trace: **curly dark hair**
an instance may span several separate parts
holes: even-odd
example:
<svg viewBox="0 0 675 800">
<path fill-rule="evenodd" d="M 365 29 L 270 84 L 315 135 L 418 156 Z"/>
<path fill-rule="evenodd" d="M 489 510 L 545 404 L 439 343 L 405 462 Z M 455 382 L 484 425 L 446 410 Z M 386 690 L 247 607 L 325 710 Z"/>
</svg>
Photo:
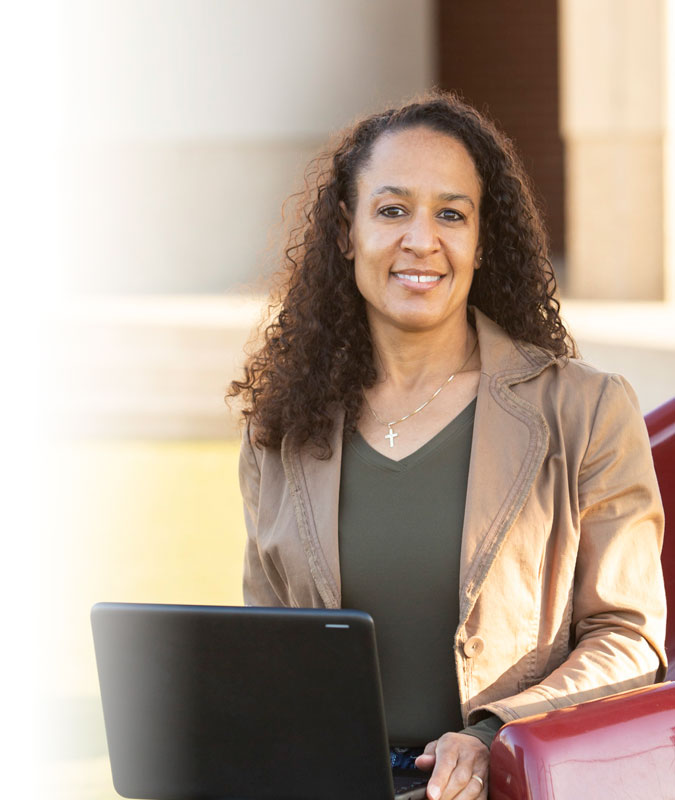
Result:
<svg viewBox="0 0 675 800">
<path fill-rule="evenodd" d="M 344 256 L 340 244 L 343 227 L 340 205 L 341 200 L 352 213 L 356 207 L 358 175 L 368 161 L 375 142 L 383 134 L 421 126 L 446 134 L 464 145 L 474 162 L 481 184 L 480 220 L 481 268 L 475 272 L 468 301 L 502 327 L 513 338 L 534 344 L 560 357 L 571 353 L 574 346 L 560 318 L 554 273 L 548 255 L 548 239 L 530 182 L 511 143 L 487 118 L 454 94 L 432 91 L 414 102 L 367 117 L 342 133 L 337 146 L 313 160 L 306 174 L 306 188 L 299 226 L 292 231 L 278 290 L 276 318 L 264 328 L 263 344 L 248 358 L 243 379 L 232 381 L 228 396 L 243 395 L 245 423 L 253 426 L 253 439 L 259 446 L 279 448 L 285 434 L 301 445 L 309 443 L 318 458 L 330 458 L 330 438 L 337 408 L 345 411 L 345 431 L 355 431 L 363 400 L 363 389 L 372 386 L 377 378 L 364 301 L 356 285 L 353 262 Z"/>
</svg>

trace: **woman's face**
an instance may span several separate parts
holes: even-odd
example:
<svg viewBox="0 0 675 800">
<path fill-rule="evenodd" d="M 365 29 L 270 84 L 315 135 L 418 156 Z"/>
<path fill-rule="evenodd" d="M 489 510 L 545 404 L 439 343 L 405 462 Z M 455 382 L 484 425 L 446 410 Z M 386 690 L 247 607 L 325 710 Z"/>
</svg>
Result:
<svg viewBox="0 0 675 800">
<path fill-rule="evenodd" d="M 466 326 L 466 307 L 474 271 L 479 266 L 479 214 L 481 187 L 474 163 L 464 146 L 452 137 L 424 127 L 418 127 L 382 135 L 375 143 L 369 160 L 357 177 L 357 202 L 353 214 L 349 216 L 349 239 L 345 255 L 354 259 L 356 283 L 366 302 L 369 324 L 385 332 L 390 326 L 407 331 L 450 331 L 454 325 Z"/>
</svg>

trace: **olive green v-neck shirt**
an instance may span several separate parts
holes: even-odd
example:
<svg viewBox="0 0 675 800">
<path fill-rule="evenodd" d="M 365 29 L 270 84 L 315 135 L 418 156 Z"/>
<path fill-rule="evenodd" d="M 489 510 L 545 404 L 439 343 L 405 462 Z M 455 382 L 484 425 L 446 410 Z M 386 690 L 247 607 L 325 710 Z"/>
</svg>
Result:
<svg viewBox="0 0 675 800">
<path fill-rule="evenodd" d="M 459 613 L 459 563 L 475 407 L 475 399 L 449 424 L 421 448 L 397 462 L 371 448 L 358 433 L 345 442 L 342 455 L 338 529 L 343 608 L 358 608 L 371 614 L 375 622 L 390 745 L 421 746 L 448 731 L 461 731 L 462 725 L 454 660 L 454 639 Z"/>
</svg>

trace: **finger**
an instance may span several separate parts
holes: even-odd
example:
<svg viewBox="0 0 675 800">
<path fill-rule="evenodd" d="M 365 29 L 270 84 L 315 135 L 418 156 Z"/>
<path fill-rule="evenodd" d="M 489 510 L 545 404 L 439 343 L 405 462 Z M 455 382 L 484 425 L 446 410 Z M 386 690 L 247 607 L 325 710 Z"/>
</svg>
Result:
<svg viewBox="0 0 675 800">
<path fill-rule="evenodd" d="M 431 754 L 435 754 L 438 742 L 438 740 L 434 740 L 428 743 L 427 743 L 422 754 L 426 755 Z"/>
<path fill-rule="evenodd" d="M 475 753 L 460 752 L 457 765 L 448 783 L 448 797 L 456 798 L 456 800 L 475 800 L 482 797 L 487 798 L 487 766 L 482 758 L 477 758 Z"/>
<path fill-rule="evenodd" d="M 436 760 L 432 774 L 427 787 L 427 794 L 430 800 L 439 800 L 440 797 L 446 798 L 446 788 L 451 775 L 457 765 L 458 753 L 456 744 L 453 740 L 452 735 L 445 735 L 438 740 L 436 748 Z M 447 797 L 453 797 L 452 793 Z"/>
<path fill-rule="evenodd" d="M 487 776 L 483 777 L 478 772 L 472 774 L 471 778 L 465 788 L 455 795 L 456 800 L 487 800 L 488 795 Z M 481 786 L 481 781 L 476 778 L 484 780 Z"/>
<path fill-rule="evenodd" d="M 430 772 L 433 768 L 436 761 L 436 757 L 435 754 L 422 754 L 415 759 L 415 767 L 423 771 Z"/>
<path fill-rule="evenodd" d="M 450 800 L 454 798 L 458 800 L 472 800 L 479 797 L 483 791 L 485 782 L 487 778 L 487 766 L 489 757 L 487 749 L 482 743 L 474 742 L 467 747 L 468 743 L 465 741 L 457 746 L 457 757 L 455 766 L 451 773 L 445 789 L 442 795 L 442 800 Z"/>
<path fill-rule="evenodd" d="M 427 743 L 422 754 L 415 759 L 415 766 L 419 769 L 425 771 L 430 771 L 432 770 L 436 760 L 436 750 L 437 740 Z"/>
</svg>

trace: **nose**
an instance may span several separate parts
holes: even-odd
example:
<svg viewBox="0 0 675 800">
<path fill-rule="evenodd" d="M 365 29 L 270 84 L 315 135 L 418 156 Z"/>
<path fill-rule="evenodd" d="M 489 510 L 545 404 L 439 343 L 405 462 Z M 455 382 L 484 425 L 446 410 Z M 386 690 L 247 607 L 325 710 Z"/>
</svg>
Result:
<svg viewBox="0 0 675 800">
<path fill-rule="evenodd" d="M 436 229 L 435 221 L 432 215 L 426 213 L 418 212 L 412 217 L 401 242 L 402 248 L 418 257 L 425 257 L 439 249 L 439 241 Z"/>
</svg>

